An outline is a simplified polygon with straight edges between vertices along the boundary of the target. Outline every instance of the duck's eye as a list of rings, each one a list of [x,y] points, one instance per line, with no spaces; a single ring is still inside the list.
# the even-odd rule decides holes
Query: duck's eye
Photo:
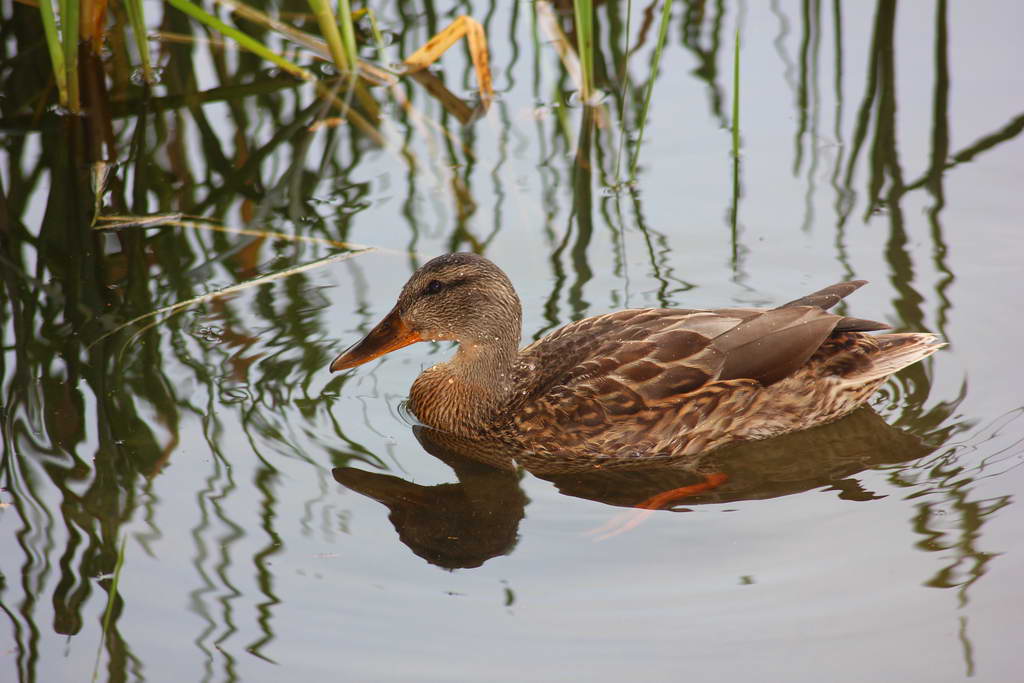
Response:
[[[435,294],[443,290],[445,285],[442,281],[436,280],[431,280],[423,290],[424,294],[429,295]]]

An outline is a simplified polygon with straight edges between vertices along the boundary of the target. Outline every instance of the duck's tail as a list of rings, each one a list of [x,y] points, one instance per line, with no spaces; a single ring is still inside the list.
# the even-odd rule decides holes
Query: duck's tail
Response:
[[[854,371],[844,375],[845,380],[859,384],[883,379],[896,372],[931,355],[947,344],[940,336],[930,333],[894,333],[871,336],[872,340],[877,344],[877,351],[871,354],[870,362],[858,366]]]

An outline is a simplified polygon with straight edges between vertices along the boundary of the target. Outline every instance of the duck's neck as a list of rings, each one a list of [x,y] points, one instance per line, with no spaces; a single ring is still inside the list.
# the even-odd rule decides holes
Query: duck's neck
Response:
[[[471,436],[494,428],[511,402],[513,389],[510,377],[518,352],[515,341],[503,343],[481,344],[462,342],[453,360],[428,368],[414,382],[410,392],[410,409],[423,423],[440,430],[458,435]]]

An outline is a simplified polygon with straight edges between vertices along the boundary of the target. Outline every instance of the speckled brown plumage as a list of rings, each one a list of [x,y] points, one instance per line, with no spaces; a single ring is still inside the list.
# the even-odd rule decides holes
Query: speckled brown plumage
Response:
[[[349,368],[417,340],[453,340],[461,344],[454,358],[424,371],[411,387],[410,409],[427,425],[458,435],[500,437],[537,453],[586,452],[598,459],[697,454],[736,441],[765,438],[838,419],[865,401],[890,374],[933,353],[943,345],[934,335],[917,333],[872,335],[866,332],[887,328],[884,324],[832,314],[826,310],[865,283],[861,281],[840,283],[772,309],[729,308],[716,310],[630,309],[574,322],[519,351],[521,305],[507,277],[492,263],[474,254],[450,254],[427,262],[406,284],[393,311],[366,338],[334,360],[331,371]]]

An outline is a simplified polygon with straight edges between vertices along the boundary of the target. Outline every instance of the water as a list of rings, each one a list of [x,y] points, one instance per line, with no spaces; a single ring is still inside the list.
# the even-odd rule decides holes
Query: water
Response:
[[[1,174],[7,217],[0,234],[3,453],[0,498],[0,678],[23,681],[84,680],[98,662],[101,680],[616,680],[651,677],[708,680],[1014,680],[1020,670],[1022,530],[1016,496],[1024,493],[1024,426],[1019,357],[1024,154],[1019,6],[1013,2],[803,5],[781,2],[675,9],[633,186],[617,156],[622,125],[631,155],[656,31],[637,6],[629,30],[632,50],[625,108],[618,106],[626,5],[606,2],[597,11],[597,65],[608,124],[588,135],[570,83],[524,2],[470,8],[486,27],[499,98],[485,118],[465,127],[416,84],[402,82],[417,115],[408,115],[380,88],[382,149],[351,125],[309,131],[313,91],[267,77],[266,65],[232,52],[221,70],[208,46],[173,46],[172,58],[191,53],[203,105],[183,107],[181,63],[170,62],[148,108],[129,87],[105,138],[51,118],[29,125],[6,83]],[[694,479],[680,472],[568,473],[488,467],[421,443],[400,407],[418,371],[451,355],[449,344],[417,344],[340,376],[326,372],[329,361],[385,315],[415,265],[448,250],[480,250],[507,271],[524,301],[524,344],[569,321],[629,306],[774,305],[846,277],[872,281],[845,302],[847,313],[946,336],[950,346],[887,383],[866,411],[822,430],[752,447],[715,464],[728,483],[640,519],[629,505]],[[116,161],[102,211],[107,214],[182,212],[267,236],[174,225],[90,234],[90,140]],[[388,59],[410,53],[447,21],[448,6],[421,15],[384,5],[377,18],[396,38]],[[741,29],[741,160],[731,160],[732,37]],[[308,269],[114,330],[141,315],[252,279],[312,264]],[[476,87],[461,47],[437,71],[457,95]],[[120,539],[128,539],[107,638],[101,637]]]

